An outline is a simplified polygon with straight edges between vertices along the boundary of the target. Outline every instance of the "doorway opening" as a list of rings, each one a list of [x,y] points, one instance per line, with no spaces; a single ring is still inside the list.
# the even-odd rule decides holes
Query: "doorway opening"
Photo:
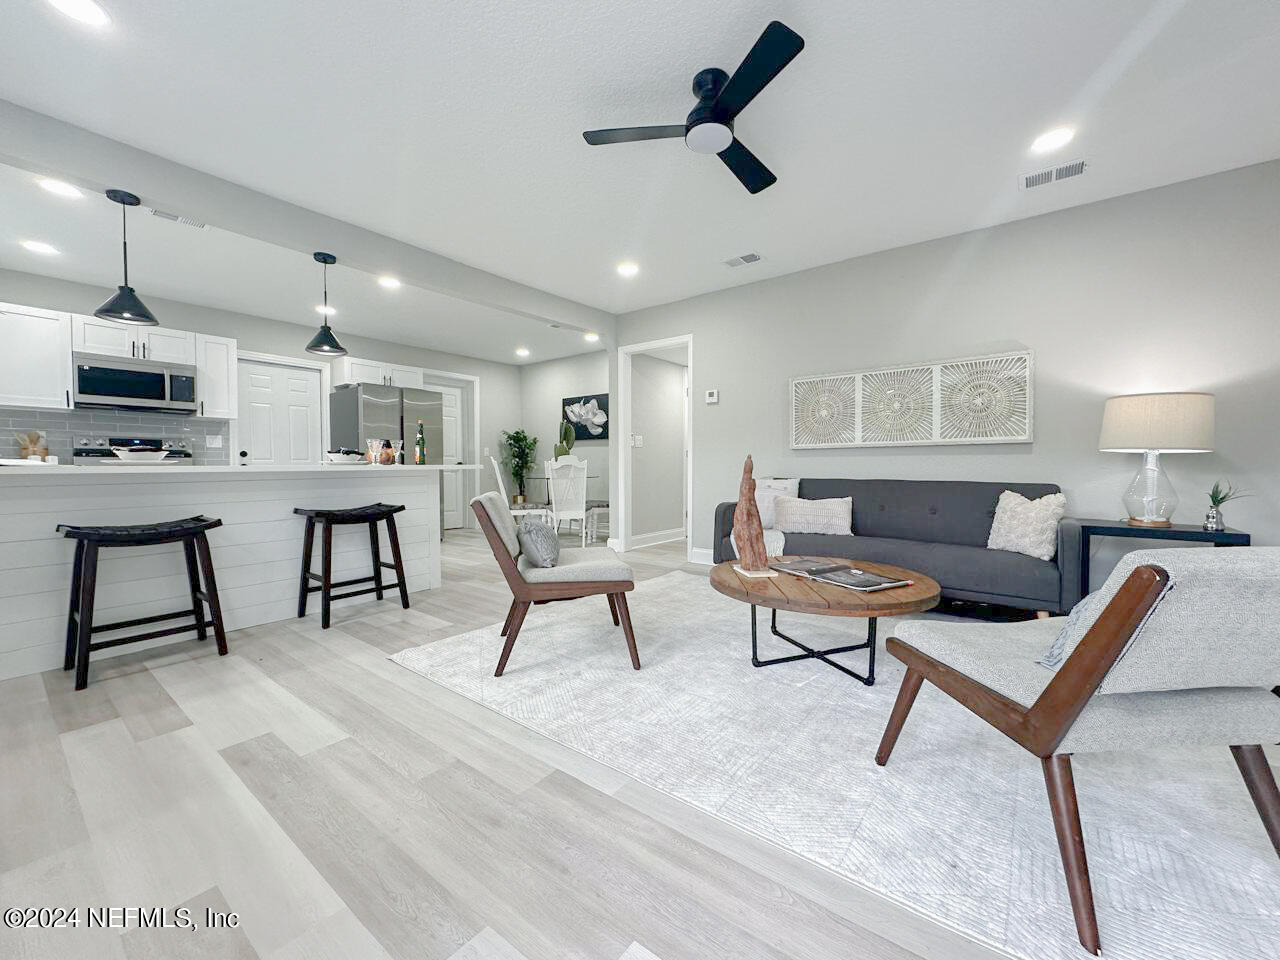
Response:
[[[624,346],[619,349],[618,515],[620,524],[613,544],[622,551],[683,540],[687,557],[692,541],[693,508],[692,503],[693,449],[691,392],[693,353],[692,334]]]

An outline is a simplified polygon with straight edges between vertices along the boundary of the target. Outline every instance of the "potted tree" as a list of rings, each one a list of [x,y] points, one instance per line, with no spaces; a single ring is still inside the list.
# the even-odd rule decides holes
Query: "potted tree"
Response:
[[[512,432],[502,431],[503,449],[503,463],[515,483],[518,492],[513,498],[514,503],[525,503],[525,486],[527,477],[533,469],[538,439],[529,436],[522,428]]]

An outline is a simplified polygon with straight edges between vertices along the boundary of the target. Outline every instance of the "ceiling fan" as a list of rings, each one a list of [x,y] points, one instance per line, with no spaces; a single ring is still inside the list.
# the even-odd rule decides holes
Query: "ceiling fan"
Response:
[[[691,89],[699,101],[683,124],[602,129],[583,132],[587,144],[598,145],[656,139],[683,137],[688,148],[696,153],[717,154],[750,193],[756,194],[775,183],[777,177],[734,136],[733,124],[736,117],[804,48],[804,40],[780,21],[771,21],[731,77],[720,68],[706,68],[695,75]]]

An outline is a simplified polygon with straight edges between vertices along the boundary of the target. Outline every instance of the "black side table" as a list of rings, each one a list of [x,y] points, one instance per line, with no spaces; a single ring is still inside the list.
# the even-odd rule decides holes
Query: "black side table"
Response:
[[[1115,521],[1092,519],[1078,519],[1081,531],[1080,565],[1081,589],[1086,595],[1089,591],[1090,561],[1090,540],[1092,536],[1100,536],[1213,543],[1216,547],[1249,546],[1251,542],[1250,534],[1232,529],[1221,531],[1206,531],[1200,525],[1186,524],[1174,524],[1168,527],[1138,527],[1129,525],[1123,520]]]

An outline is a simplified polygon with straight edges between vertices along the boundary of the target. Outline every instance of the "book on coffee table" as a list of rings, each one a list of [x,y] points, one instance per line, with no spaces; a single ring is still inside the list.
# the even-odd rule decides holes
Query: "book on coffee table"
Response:
[[[840,586],[862,592],[873,592],[897,587],[913,585],[914,581],[897,579],[867,572],[840,564],[805,559],[771,562],[770,568],[794,575]]]

